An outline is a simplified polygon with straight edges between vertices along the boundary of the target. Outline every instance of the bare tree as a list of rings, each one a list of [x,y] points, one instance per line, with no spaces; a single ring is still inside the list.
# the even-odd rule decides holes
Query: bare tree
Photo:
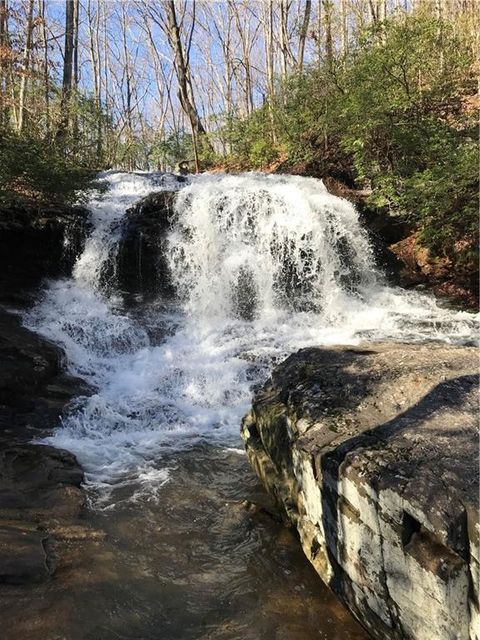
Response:
[[[288,30],[289,16],[290,9],[292,4],[292,0],[280,0],[279,6],[280,12],[279,44],[281,54],[282,72],[282,79],[284,83],[287,77],[292,56],[290,49],[289,36]]]
[[[191,45],[195,24],[195,0],[192,3],[192,23],[186,46],[183,45],[174,0],[169,0],[165,3],[166,15],[166,34],[174,56],[174,66],[178,83],[179,91],[179,99],[182,107],[190,122],[192,132],[196,169],[198,172],[200,168],[199,159],[199,136],[207,134],[205,128],[201,120],[194,100],[189,66]]]
[[[304,10],[303,19],[300,31],[298,48],[297,61],[297,70],[302,73],[304,64],[305,46],[306,41],[307,37],[310,20],[312,4],[311,0],[306,0]]]
[[[324,20],[325,32],[325,48],[327,64],[329,69],[332,70],[333,68],[333,42],[332,23],[333,3],[329,0],[322,0]]]
[[[60,108],[60,119],[57,133],[57,137],[64,135],[69,125],[72,89],[73,83],[73,65],[74,53],[75,31],[75,20],[76,4],[79,0],[66,0],[65,25],[64,57],[63,70],[62,88]]]
[[[17,133],[21,132],[24,124],[25,114],[25,109],[26,93],[28,81],[28,77],[30,72],[30,65],[32,49],[33,17],[33,10],[34,0],[28,0],[28,4],[25,28],[25,43],[22,61],[22,66],[18,104]]]
[[[8,88],[7,71],[9,60],[8,32],[7,9],[6,0],[0,0],[0,125],[4,124],[7,120],[7,86]]]
[[[38,0],[38,7],[39,19],[41,30],[41,38],[43,50],[43,85],[45,112],[45,125],[47,138],[50,133],[50,86],[49,63],[48,44],[45,0]]]

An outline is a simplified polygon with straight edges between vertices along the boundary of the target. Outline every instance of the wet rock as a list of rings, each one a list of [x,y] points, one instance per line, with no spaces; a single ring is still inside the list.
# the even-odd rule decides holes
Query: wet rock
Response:
[[[163,191],[150,194],[127,212],[122,233],[122,238],[118,252],[116,273],[119,287],[129,297],[130,301],[136,296],[143,301],[152,299],[159,296],[166,298],[171,298],[174,292],[170,279],[165,253],[166,234],[171,229],[171,223],[174,212],[175,191]]]
[[[81,486],[83,479],[83,472],[76,459],[70,452],[44,445],[26,444],[19,444],[4,448],[0,454],[0,519],[36,521],[38,523],[56,522],[60,520],[70,520],[78,517],[84,503],[84,495]]]
[[[31,443],[31,438],[48,435],[60,423],[60,417],[68,404],[74,397],[92,392],[84,382],[65,373],[63,350],[22,326],[19,317],[0,309],[0,617],[4,623],[1,636],[8,640],[57,637],[61,618],[67,615],[74,591],[98,578],[102,556],[105,552],[105,534],[85,521],[85,493],[82,486],[84,474],[76,458],[67,451],[44,445]]]
[[[0,524],[0,583],[19,584],[41,582],[50,576],[44,544],[47,537],[45,533],[37,530],[36,525],[21,523]]]
[[[479,610],[478,436],[477,423],[478,355],[474,348],[440,345],[375,344],[356,348],[305,349],[293,355],[275,369],[271,378],[255,396],[250,414],[244,420],[242,431],[249,460],[263,482],[299,532],[304,551],[321,577],[343,600],[376,639],[478,640]]]
[[[57,535],[59,528],[63,531],[78,527],[85,499],[82,487],[83,472],[75,457],[69,452],[49,446],[29,443],[34,436],[44,436],[59,424],[60,416],[68,402],[74,397],[91,391],[85,383],[64,373],[64,352],[52,343],[22,326],[19,317],[0,310],[0,584],[19,585],[42,582],[52,577],[59,558],[64,560],[72,551],[62,538]],[[4,604],[0,590],[0,606]]]
[[[74,396],[88,394],[91,390],[83,381],[64,373],[64,355],[62,349],[49,341],[22,326],[20,317],[0,309],[0,435],[6,431],[11,433],[27,427],[31,430],[55,426],[64,407]]]
[[[84,504],[84,495],[80,487],[84,475],[74,456],[66,451],[43,445],[19,444],[2,449],[0,453],[0,583],[19,584],[43,582],[54,573],[58,557],[65,556],[67,547],[58,544],[58,539],[65,540],[65,530],[78,528],[77,522]],[[59,529],[64,535],[58,535]]]
[[[360,219],[362,224],[367,231],[372,248],[376,265],[385,275],[389,283],[397,285],[402,284],[402,280],[401,276],[404,265],[400,257],[392,250],[391,245],[399,241],[409,234],[410,230],[409,225],[400,219],[390,216],[385,212],[375,211],[361,202],[357,202],[356,205],[359,211]]]
[[[24,304],[29,301],[43,278],[69,275],[77,257],[81,252],[90,229],[89,212],[81,206],[46,207],[32,203],[19,202],[0,209],[0,299],[9,302]]]

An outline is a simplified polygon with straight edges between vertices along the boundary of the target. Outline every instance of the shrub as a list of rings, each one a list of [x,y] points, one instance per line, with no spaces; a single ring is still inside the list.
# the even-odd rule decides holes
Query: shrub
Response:
[[[0,136],[0,200],[6,201],[16,197],[24,197],[55,201],[71,202],[77,198],[79,191],[85,189],[89,183],[93,175],[92,171],[68,161],[55,143],[45,141],[26,135],[18,136],[5,130]]]

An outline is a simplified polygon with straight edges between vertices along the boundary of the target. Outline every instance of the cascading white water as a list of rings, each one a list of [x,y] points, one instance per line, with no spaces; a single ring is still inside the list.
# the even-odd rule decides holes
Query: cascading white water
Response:
[[[325,320],[347,307],[351,298],[364,299],[377,281],[372,252],[355,210],[347,201],[331,196],[319,180],[291,176],[245,175],[214,179],[210,176],[201,176],[188,188],[178,194],[178,227],[170,236],[171,268],[178,293],[187,301],[188,312],[195,317],[220,317],[227,319],[246,311],[253,317],[270,320],[280,311],[309,310],[319,312]]]
[[[89,482],[95,487],[112,489],[132,483],[136,491],[156,491],[168,475],[162,464],[162,451],[182,448],[203,439],[236,445],[241,417],[248,407],[252,385],[264,380],[272,363],[292,351],[311,345],[350,343],[377,339],[471,341],[477,325],[472,314],[439,309],[432,297],[388,287],[374,268],[372,252],[353,205],[328,193],[320,181],[309,178],[247,174],[239,176],[202,175],[194,178],[178,192],[175,223],[168,239],[168,260],[179,300],[177,313],[151,310],[143,320],[120,313],[110,287],[105,287],[102,276],[118,245],[121,218],[128,207],[151,191],[179,186],[155,174],[105,174],[109,192],[90,201],[94,229],[70,280],[50,283],[41,302],[24,318],[27,324],[65,347],[71,372],[84,377],[98,389],[91,397],[78,400],[48,441],[75,453],[86,470]],[[160,344],[151,344],[144,325],[170,325],[172,329]]]

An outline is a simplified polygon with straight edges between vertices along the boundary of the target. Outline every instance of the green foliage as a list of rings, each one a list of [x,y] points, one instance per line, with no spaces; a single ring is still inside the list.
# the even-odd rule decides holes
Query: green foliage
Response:
[[[4,130],[0,135],[0,201],[6,201],[19,197],[23,197],[55,201],[68,202],[77,199],[78,191],[86,188],[92,177],[92,172],[85,167],[74,164],[65,158],[63,151],[54,143],[41,140],[35,137],[26,135],[18,136]]]
[[[188,133],[183,131],[176,134],[172,133],[165,138],[155,137],[149,155],[149,161],[154,165],[160,167],[168,166],[173,167],[179,162],[189,160],[193,158],[193,151],[192,136]]]
[[[431,19],[412,17],[405,21],[392,21],[383,32],[373,31],[360,43],[343,78],[344,91],[339,98],[340,114],[341,146],[352,156],[356,181],[367,181],[373,188],[372,203],[386,208],[388,212],[410,218],[419,227],[423,241],[436,255],[448,255],[461,261],[471,249],[477,223],[476,198],[476,159],[477,153],[475,117],[464,108],[464,98],[474,94],[476,89],[471,55],[466,47],[453,34],[448,26]],[[463,248],[457,242],[468,239]]]
[[[272,122],[275,122],[275,109],[266,105],[255,110],[248,119],[232,119],[229,125],[227,135],[227,143],[231,147],[233,155],[245,162],[253,168],[259,168],[271,162],[276,159],[280,151],[280,147],[274,143],[275,133],[272,129]]]
[[[384,210],[386,215],[403,216],[417,226],[423,243],[438,255],[446,255],[459,262],[471,260],[476,247],[478,179],[478,151],[476,110],[468,107],[468,101],[476,92],[473,57],[467,43],[456,36],[449,25],[424,16],[413,15],[394,18],[363,33],[344,59],[313,66],[304,75],[291,78],[272,104],[257,110],[250,118],[236,123],[232,140],[234,154],[249,161],[254,168],[264,165],[281,152],[285,153],[291,166],[311,167],[312,174],[339,178],[350,186],[372,187],[370,204]]]
[[[68,107],[68,126],[63,130],[59,130],[61,97],[59,88],[52,84],[49,88],[48,111],[45,107],[45,96],[33,81],[29,89],[29,101],[30,109],[20,133],[14,132],[13,121],[0,127],[0,200],[5,201],[21,197],[62,202],[77,200],[80,191],[87,187],[92,176],[109,165],[113,150],[126,153],[121,143],[117,143],[112,122],[92,96],[74,93]]]

